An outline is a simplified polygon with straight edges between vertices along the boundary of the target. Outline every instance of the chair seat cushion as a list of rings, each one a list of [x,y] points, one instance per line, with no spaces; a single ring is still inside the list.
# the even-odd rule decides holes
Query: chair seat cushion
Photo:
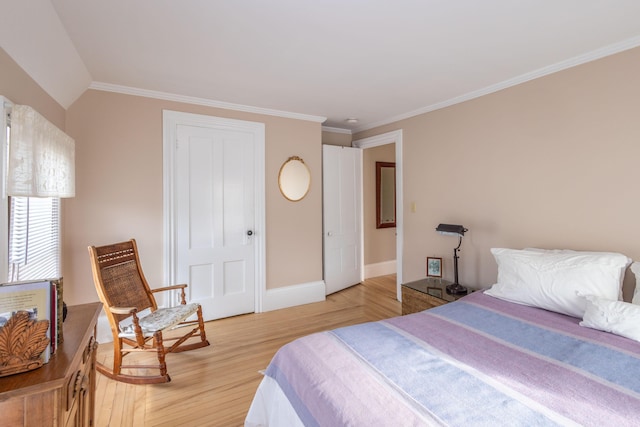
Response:
[[[139,319],[139,323],[145,337],[151,336],[156,332],[172,328],[198,311],[199,303],[191,303],[189,304],[179,305],[175,307],[164,308],[160,308],[153,312]],[[135,336],[134,326],[132,325],[121,326],[120,337],[131,337]]]

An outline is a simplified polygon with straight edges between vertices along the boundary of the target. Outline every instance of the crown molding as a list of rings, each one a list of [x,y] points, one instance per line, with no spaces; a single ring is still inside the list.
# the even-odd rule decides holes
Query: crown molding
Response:
[[[349,129],[337,128],[336,127],[322,126],[322,131],[336,133],[345,134],[349,134],[350,136],[353,132]]]
[[[355,140],[351,143],[354,147],[359,148],[366,149],[394,143],[402,141],[403,133],[402,129],[396,130],[373,136],[361,139]]]
[[[195,97],[181,95],[112,84],[99,82],[91,82],[89,89],[111,92],[164,100],[231,110],[294,119],[322,123],[326,121],[326,117],[317,116],[265,108],[237,104]]]
[[[461,95],[441,102],[386,119],[359,127],[353,130],[354,133],[371,129],[420,115],[447,107],[483,96],[539,78],[548,75],[627,50],[640,46],[640,35],[581,55],[576,56],[560,62],[541,68],[484,88]]]

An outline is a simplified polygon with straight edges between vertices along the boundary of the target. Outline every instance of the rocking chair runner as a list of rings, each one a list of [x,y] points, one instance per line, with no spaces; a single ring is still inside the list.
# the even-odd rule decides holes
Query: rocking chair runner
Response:
[[[186,304],[185,293],[186,284],[150,289],[140,266],[136,241],[132,239],[128,241],[100,247],[89,246],[94,281],[96,289],[110,323],[114,341],[114,357],[112,369],[98,362],[95,367],[99,372],[115,380],[135,384],[163,383],[171,380],[167,372],[165,358],[166,354],[208,346],[200,304]],[[153,293],[172,290],[181,290],[181,304],[175,307],[158,309]],[[124,356],[130,356],[140,352],[154,352],[157,357],[158,365],[122,365]],[[172,338],[163,337],[162,332],[180,325],[190,325],[186,334]],[[143,371],[141,374],[123,374],[122,369]],[[146,374],[149,369],[158,369],[160,374],[152,375]],[[197,320],[185,321],[189,316],[197,312]],[[199,337],[199,341],[187,344],[186,339]],[[151,310],[148,315],[140,317],[140,312],[147,309]],[[176,341],[169,347],[165,347],[165,341]]]

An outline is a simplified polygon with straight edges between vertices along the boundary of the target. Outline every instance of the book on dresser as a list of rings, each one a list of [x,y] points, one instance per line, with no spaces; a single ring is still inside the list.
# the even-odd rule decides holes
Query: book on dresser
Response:
[[[37,281],[12,282],[0,284],[0,327],[4,327],[11,318],[21,311],[29,312],[29,320],[40,321],[45,320],[49,323],[45,336],[50,340],[47,348],[43,351],[41,356],[43,363],[47,363],[52,355],[56,350],[59,341],[58,336],[59,326],[58,317],[62,315],[59,309],[62,302],[59,297],[60,289],[55,280],[41,280]]]

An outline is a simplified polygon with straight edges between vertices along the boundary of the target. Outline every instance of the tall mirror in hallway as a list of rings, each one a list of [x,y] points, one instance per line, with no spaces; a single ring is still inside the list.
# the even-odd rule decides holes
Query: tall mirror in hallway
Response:
[[[396,185],[395,180],[395,162],[376,162],[376,228],[389,228],[396,227],[396,200],[395,189]]]

